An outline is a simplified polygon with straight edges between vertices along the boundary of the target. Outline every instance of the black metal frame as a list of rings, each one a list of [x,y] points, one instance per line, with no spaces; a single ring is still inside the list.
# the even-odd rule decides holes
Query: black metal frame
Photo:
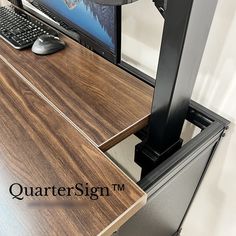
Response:
[[[181,231],[183,223],[195,198],[201,184],[206,173],[217,148],[222,137],[224,137],[225,133],[229,126],[230,122],[218,115],[197,103],[191,100],[186,118],[187,120],[201,129],[201,133],[199,134],[187,143],[179,150],[170,157],[165,160],[153,170],[140,180],[138,184],[143,190],[147,192],[151,192],[150,189],[152,189],[159,185],[166,185],[167,180],[163,181],[168,175],[173,174],[173,170],[185,168],[184,166],[188,166],[191,162],[198,158],[199,158],[199,153],[213,145],[211,152],[206,165],[199,181],[196,188],[193,193],[189,203],[181,220],[178,228],[175,235],[179,235]],[[149,199],[152,195],[149,193]],[[179,214],[176,212],[179,210],[176,210],[175,214]],[[175,208],[178,208],[177,204]]]
[[[187,114],[186,119],[188,121],[201,129],[201,133],[191,140],[179,150],[170,157],[165,160],[153,170],[149,172],[146,176],[142,178],[138,184],[142,189],[146,190],[151,186],[156,185],[158,180],[163,176],[169,172],[169,169],[173,169],[173,165],[174,166],[181,162],[181,160],[184,160],[186,156],[190,154],[192,155],[204,146],[210,140],[214,137],[218,135],[223,136],[225,132],[229,127],[230,122],[213,112],[199,104],[191,100],[190,103]],[[188,161],[192,161],[189,158]]]
[[[180,235],[183,223],[201,184],[211,162],[213,156],[221,139],[224,135],[227,128],[228,130],[229,121],[223,118],[211,111],[191,100],[187,113],[186,120],[200,128],[202,131],[189,141],[184,144],[181,148],[161,163],[153,170],[141,179],[138,184],[148,195],[148,200],[146,205],[124,225],[119,230],[120,235],[149,235],[168,236],[172,235],[175,236]],[[138,135],[144,137],[147,135]]]
[[[137,145],[136,150],[135,160],[142,168],[142,177],[148,173],[163,160],[181,148],[182,144],[180,136],[185,119],[187,115],[190,99],[208,36],[217,3],[217,0],[208,1],[200,0],[168,0],[165,14],[165,20],[161,47],[155,87],[154,92],[152,109],[147,138],[141,144]]]

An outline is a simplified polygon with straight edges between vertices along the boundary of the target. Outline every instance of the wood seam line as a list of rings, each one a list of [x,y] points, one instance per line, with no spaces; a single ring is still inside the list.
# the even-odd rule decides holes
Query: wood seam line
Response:
[[[98,146],[85,132],[81,129],[68,117],[52,102],[38,89],[29,81],[13,66],[12,65],[11,63],[0,54],[0,58],[6,65],[10,67],[10,69],[20,77],[23,81],[26,84],[40,97],[49,105],[58,113],[80,133],[91,143],[97,148],[98,148]]]
[[[76,129],[89,141],[95,146],[99,148],[101,150],[100,148],[107,143],[120,135],[124,132],[128,130],[143,120],[149,117],[151,115],[149,114],[141,118],[131,125],[125,128],[125,129],[114,135],[110,138],[98,145],[95,141],[94,141],[77,125],[64,113],[52,102],[36,87],[27,79],[6,59],[0,54],[0,56],[1,60],[5,62],[22,80],[45,101],[59,113],[65,119]]]

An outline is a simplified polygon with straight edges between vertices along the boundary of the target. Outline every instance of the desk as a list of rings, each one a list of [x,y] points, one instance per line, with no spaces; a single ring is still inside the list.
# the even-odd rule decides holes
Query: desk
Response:
[[[151,110],[151,106],[153,90],[152,88],[136,78],[92,52],[67,37],[61,37],[67,44],[66,49],[55,54],[45,57],[34,55],[30,49],[19,52],[5,43],[1,42],[0,47],[0,56],[6,60],[19,75],[29,81],[31,87],[35,87],[57,107],[73,124],[78,129],[87,135],[87,138],[103,151],[108,149],[128,136],[134,133],[147,125]]]
[[[229,122],[210,111],[196,104],[189,107],[189,121],[201,128],[201,132],[170,157],[165,160],[139,182],[150,198],[147,204],[140,212],[136,213],[146,202],[146,195],[105,156],[102,152],[145,124],[150,112],[151,89],[104,60],[68,39],[64,38],[68,45],[66,50],[48,57],[39,57],[31,54],[30,50],[16,51],[0,40],[0,235],[109,235],[120,227],[118,235],[178,235],[183,221],[189,209],[209,165],[217,146],[227,127]],[[56,196],[40,197],[30,196],[21,201],[10,198],[9,185],[18,182],[28,187],[72,186],[77,182],[86,182],[94,186],[109,186],[113,183],[125,183],[125,191],[114,191],[110,197],[102,197],[98,200],[89,202],[86,196],[79,198],[75,196],[70,198]],[[197,6],[190,3],[187,8],[183,8],[186,15],[180,12],[191,26],[199,10],[205,9],[205,1],[197,1]],[[188,51],[191,40],[187,37],[183,43]],[[182,52],[181,60],[183,65],[186,58]],[[205,15],[213,15],[204,10]],[[206,37],[201,37],[200,44]],[[203,28],[204,34],[209,31]],[[192,28],[183,33],[191,32]],[[174,5],[169,9],[176,9]],[[181,70],[177,75],[182,75]],[[132,219],[125,223],[133,215]],[[206,23],[210,23],[209,18]]]
[[[103,152],[128,136],[142,128],[147,124],[150,113],[153,90],[147,85],[90,51],[65,36],[61,36],[67,45],[66,49],[53,55],[42,57],[33,54],[30,49],[19,51],[14,49],[2,40],[0,40],[0,166],[0,216],[0,235],[7,235],[43,235],[47,234],[54,235],[62,234],[73,235],[110,235],[122,225],[146,203],[146,194],[115,165],[105,156]],[[108,187],[110,191],[110,196],[102,197],[95,201],[90,200],[88,196],[58,196],[29,196],[22,200],[13,199],[8,188],[14,183],[19,183],[27,188],[32,187],[74,187],[76,183],[81,183],[85,186],[94,187]],[[112,184],[124,184],[124,191],[114,191]]]
[[[109,235],[116,230],[146,203],[146,194],[140,189],[107,158],[98,148],[93,146],[88,140],[34,91],[0,59],[0,178],[0,235],[101,235]],[[67,186],[71,186],[79,182],[88,183],[92,186],[110,186],[114,183],[120,183],[125,184],[125,192],[111,192],[111,197],[102,197],[94,202],[85,197],[44,197],[27,197],[22,201],[12,198],[9,192],[10,184],[19,183],[27,187]]]

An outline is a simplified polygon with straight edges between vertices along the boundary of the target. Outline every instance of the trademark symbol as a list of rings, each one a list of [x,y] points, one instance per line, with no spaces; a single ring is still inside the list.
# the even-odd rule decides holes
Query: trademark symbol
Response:
[[[112,184],[113,188],[114,191],[119,192],[126,190],[125,189],[125,185],[123,184]]]

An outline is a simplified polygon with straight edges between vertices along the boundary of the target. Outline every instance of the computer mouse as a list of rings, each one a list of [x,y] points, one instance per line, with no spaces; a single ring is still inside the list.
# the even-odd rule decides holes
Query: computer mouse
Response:
[[[59,39],[60,38],[54,35],[50,35],[46,34],[47,35],[42,35],[38,37],[38,38],[34,43],[32,47],[32,52],[39,55],[48,55],[56,52],[61,50],[65,48],[65,42]]]

